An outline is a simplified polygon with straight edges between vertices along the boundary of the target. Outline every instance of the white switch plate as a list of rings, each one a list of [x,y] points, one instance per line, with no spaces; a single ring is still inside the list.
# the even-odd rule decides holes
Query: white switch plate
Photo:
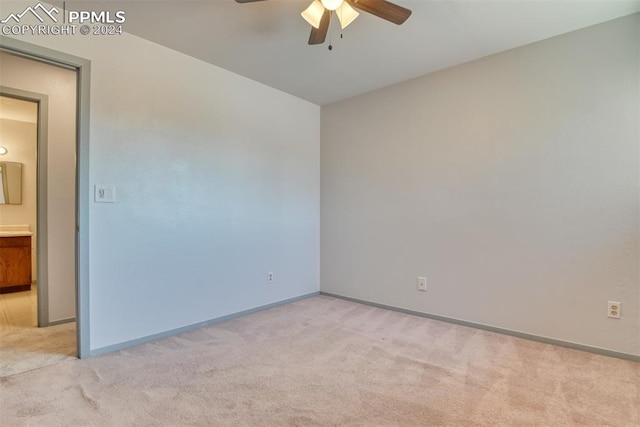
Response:
[[[427,281],[426,277],[418,277],[417,280],[417,290],[422,291],[426,291],[427,289]]]
[[[95,191],[94,195],[95,199],[95,202],[100,203],[115,203],[115,187],[113,186],[95,185]]]

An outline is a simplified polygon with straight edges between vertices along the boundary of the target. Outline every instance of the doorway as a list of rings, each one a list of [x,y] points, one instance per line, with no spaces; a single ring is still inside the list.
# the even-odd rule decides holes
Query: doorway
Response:
[[[9,327],[32,327],[38,325],[37,306],[37,188],[37,161],[38,103],[30,100],[26,100],[5,96],[0,93],[0,328],[5,329]]]
[[[44,147],[45,153],[39,152],[38,182],[55,175],[55,163],[71,152],[73,164],[66,169],[66,173],[55,187],[42,186],[39,191],[38,216],[38,285],[48,280],[48,286],[37,286],[40,303],[37,317],[40,326],[68,326],[73,321],[77,324],[74,356],[86,357],[90,355],[89,335],[88,214],[89,195],[88,174],[88,148],[89,84],[90,62],[84,59],[5,37],[0,37],[0,54],[9,54],[29,63],[31,69],[45,65],[73,71],[75,92],[72,102],[68,100],[63,104],[71,108],[75,120],[72,136],[61,138],[72,143],[66,147],[53,147],[53,139],[47,140],[48,132],[42,132],[39,151]],[[50,249],[61,236],[70,237],[72,256],[63,261],[56,257],[59,253]],[[0,90],[5,94],[20,98],[31,98],[23,93],[10,93],[15,88],[8,89],[11,73],[6,73],[4,61],[0,81]],[[71,225],[64,234],[60,231],[63,227],[51,227],[51,222],[60,217],[71,218]],[[59,209],[58,203],[64,199],[71,202],[71,210],[61,215],[50,215],[54,210]],[[71,188],[73,192],[70,197],[55,192],[62,188]],[[41,116],[44,122],[48,116],[57,121],[57,115],[51,111]],[[71,290],[71,298],[59,290],[64,286]],[[59,280],[62,270],[71,273],[65,280]],[[42,234],[42,224],[49,225],[49,233]],[[37,331],[52,330],[48,327],[42,327]],[[46,95],[46,90],[36,90]],[[49,210],[49,214],[43,213],[43,209]],[[40,107],[47,104],[41,102]]]
[[[57,257],[74,259],[75,253],[73,246],[66,248],[69,242],[74,243],[74,220],[69,226],[67,239],[49,235],[48,224],[62,225],[48,218],[74,212],[74,201],[68,206],[54,204],[52,209],[48,209],[48,186],[60,184],[58,176],[49,176],[47,169],[50,157],[47,141],[50,132],[47,125],[49,113],[48,95],[0,86],[0,132],[2,143],[0,166],[3,170],[3,196],[0,201],[0,282],[0,378],[77,357],[75,313],[75,266],[62,278],[48,267],[49,250],[60,252]],[[71,280],[71,313],[67,318],[57,319],[50,316],[49,279],[51,272],[55,281]],[[75,113],[66,117],[58,116],[58,129],[65,126],[75,133]],[[8,71],[10,82],[12,66],[25,65],[0,52],[4,70]],[[75,99],[75,71],[68,76],[73,93],[69,95]],[[53,131],[53,150],[63,148],[55,145],[56,135]],[[64,289],[54,288],[54,292],[64,295]],[[42,77],[36,72],[33,77]],[[48,244],[57,241],[57,246]]]

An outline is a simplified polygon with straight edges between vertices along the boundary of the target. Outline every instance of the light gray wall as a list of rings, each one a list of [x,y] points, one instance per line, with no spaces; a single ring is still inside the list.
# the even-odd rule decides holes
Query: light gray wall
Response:
[[[37,210],[36,155],[37,127],[35,123],[9,119],[0,118],[0,131],[1,139],[0,144],[8,149],[8,153],[0,158],[0,161],[17,162],[22,163],[22,203],[18,205],[0,205],[0,225],[29,225],[29,230],[33,232],[32,241],[32,280],[37,281],[37,255],[36,250],[37,228]]]
[[[640,15],[636,14],[455,67],[322,108],[321,169],[321,291],[636,355],[640,355],[639,266],[639,70]],[[622,320],[606,318],[607,300],[622,301]],[[416,276],[428,277],[428,292],[416,291]]]
[[[75,318],[75,155],[76,75],[74,71],[0,52],[0,85],[16,89],[49,95],[49,103],[47,170],[47,247],[48,261],[47,278],[49,323]]]
[[[318,106],[129,34],[120,36],[20,37],[21,40],[91,60],[90,185],[115,185],[116,204],[90,204],[90,347],[95,350],[313,292],[319,291],[319,160],[320,112]],[[267,272],[275,272],[275,282],[267,284]]]

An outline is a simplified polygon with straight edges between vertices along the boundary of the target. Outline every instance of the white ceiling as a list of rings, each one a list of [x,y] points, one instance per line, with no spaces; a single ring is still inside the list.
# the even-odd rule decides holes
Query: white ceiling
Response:
[[[411,9],[413,14],[404,25],[398,26],[363,12],[344,32],[344,38],[340,39],[338,26],[332,24],[333,51],[328,51],[327,45],[307,46],[310,26],[299,15],[312,0],[270,0],[244,4],[229,0],[183,1],[164,1],[104,2],[110,11],[119,6],[127,15],[124,30],[318,104],[323,105],[388,85],[482,57],[640,11],[640,0],[393,0],[398,4]]]

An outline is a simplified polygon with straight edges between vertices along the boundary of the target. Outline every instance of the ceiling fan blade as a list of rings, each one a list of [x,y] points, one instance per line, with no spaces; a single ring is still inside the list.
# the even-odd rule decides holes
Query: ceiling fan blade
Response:
[[[248,3],[260,1],[264,1],[262,0],[234,0],[238,3]]]
[[[345,0],[353,7],[359,9],[396,24],[400,25],[408,19],[412,12],[408,9],[385,0]]]
[[[312,26],[310,35],[308,43],[310,45],[315,45],[324,43],[329,28],[331,12],[325,9],[318,29]]]

